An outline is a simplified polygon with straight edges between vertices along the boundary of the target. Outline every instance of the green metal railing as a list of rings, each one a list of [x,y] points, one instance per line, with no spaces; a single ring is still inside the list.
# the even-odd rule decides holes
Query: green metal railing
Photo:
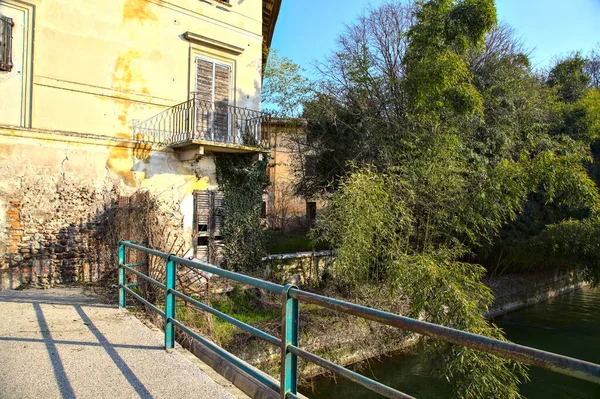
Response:
[[[241,274],[221,269],[207,263],[185,259],[141,246],[127,241],[120,241],[119,246],[119,307],[126,307],[126,294],[131,295],[165,319],[165,348],[173,348],[175,340],[175,327],[180,329],[267,387],[279,393],[281,398],[298,398],[298,356],[338,375],[349,379],[387,398],[413,398],[408,395],[324,359],[300,348],[298,344],[299,322],[299,300],[408,331],[428,336],[446,342],[493,354],[595,383],[600,384],[600,365],[524,346],[434,324],[303,291],[290,284],[284,286]],[[176,271],[178,263],[281,295],[282,299],[282,314],[281,339],[240,321],[176,290]],[[176,298],[181,299],[228,322],[253,335],[280,348],[281,352],[281,374],[279,383],[192,330],[175,318]],[[126,264],[126,247],[135,250],[164,259],[166,264],[166,285],[135,269],[143,264]],[[130,289],[126,281],[126,272],[130,272],[165,291],[165,307],[163,311]]]

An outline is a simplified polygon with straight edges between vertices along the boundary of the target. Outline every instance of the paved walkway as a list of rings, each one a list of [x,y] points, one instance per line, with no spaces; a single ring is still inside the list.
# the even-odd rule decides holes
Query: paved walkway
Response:
[[[0,291],[0,399],[41,398],[199,398],[235,398],[178,351],[167,352],[163,348],[163,336],[151,330],[128,312],[103,303],[100,296],[85,295],[80,288],[62,288],[48,290]]]

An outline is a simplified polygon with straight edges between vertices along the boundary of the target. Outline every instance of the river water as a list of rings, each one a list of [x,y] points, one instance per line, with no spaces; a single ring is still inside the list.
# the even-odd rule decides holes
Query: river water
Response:
[[[600,289],[584,288],[499,317],[493,321],[507,333],[507,338],[516,343],[600,364]],[[448,386],[445,382],[432,376],[424,358],[418,355],[399,355],[385,358],[380,362],[371,362],[369,368],[360,372],[394,388],[420,399],[430,399],[447,398],[450,394]],[[600,398],[600,386],[559,374],[532,367],[530,371],[531,381],[521,385],[521,392],[527,399],[556,398]],[[329,378],[321,377],[314,380],[313,388],[306,388],[301,392],[314,399],[342,398],[347,399],[366,399],[381,397],[358,385],[338,377],[337,382]]]

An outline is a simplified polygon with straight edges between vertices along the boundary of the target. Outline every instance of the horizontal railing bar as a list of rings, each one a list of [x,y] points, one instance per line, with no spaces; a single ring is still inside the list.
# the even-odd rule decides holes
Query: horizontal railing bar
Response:
[[[344,377],[368,389],[388,398],[399,399],[415,399],[415,398],[380,383],[348,369],[326,360],[318,356],[292,345],[287,345],[288,351],[327,370]]]
[[[169,255],[165,253],[152,249],[141,246],[142,245],[135,244],[129,241],[120,241],[120,244],[124,245],[126,247],[132,248],[145,253],[166,259]]]
[[[286,394],[286,398],[297,399],[302,399],[301,397],[291,392],[289,392]]]
[[[166,290],[166,285],[161,283],[158,281],[139,271],[125,265],[120,266],[130,272],[159,287],[163,289],[164,290]]]
[[[284,290],[284,286],[248,276],[218,268],[205,262],[197,260],[192,261],[187,259],[171,256],[171,260],[181,264],[205,271],[214,274],[236,281],[247,284],[276,293],[281,294]]]
[[[126,287],[137,287],[141,285],[140,283],[132,283],[128,284],[125,284]]]
[[[281,340],[269,334],[219,311],[176,290],[168,290],[176,296],[222,319],[238,327],[247,332],[276,346],[281,346]]]
[[[122,287],[126,292],[134,297],[157,313],[162,317],[164,318],[165,316],[164,312],[159,309],[148,301],[137,294],[127,287],[126,286],[122,286]]]
[[[290,296],[299,300],[322,306],[331,309],[378,322],[387,325],[431,337],[436,339],[493,354],[577,378],[595,383],[600,383],[600,365],[540,350],[463,331],[378,310],[291,288],[289,292]]]
[[[122,266],[133,267],[145,266],[146,264],[142,262],[143,263],[135,263],[129,264],[125,264]]]
[[[393,327],[431,337],[442,341],[493,354],[591,382],[600,384],[600,365],[585,361],[513,343],[499,340],[375,309],[292,288],[289,292],[290,297]],[[201,270],[276,293],[283,293],[285,288],[280,285],[237,273],[221,269],[202,261],[193,261],[146,248],[123,240],[122,245],[163,258],[168,258],[177,263]],[[288,346],[291,352],[333,372],[344,376],[370,389],[372,384],[378,383],[294,346]],[[276,345],[282,344],[279,339],[216,310],[173,289],[175,295],[258,337]],[[203,338],[178,322],[174,322],[201,342],[210,347],[226,359],[230,354],[221,348]],[[164,317],[164,313],[124,285],[124,290],[151,308]],[[374,385],[377,393],[381,387],[389,390],[390,397],[410,398],[411,397],[380,384],[381,386]],[[127,266],[122,267],[156,284],[164,289],[164,285]],[[242,361],[236,358],[235,364],[242,369],[247,369]],[[271,381],[265,384],[272,388],[275,384]],[[256,376],[251,370],[249,374]],[[263,377],[256,377],[261,381]]]
[[[177,320],[175,319],[170,319],[176,326],[222,357],[267,387],[278,393],[280,389],[279,384],[256,370],[252,366],[223,349],[209,340],[201,336]]]
[[[142,125],[158,118],[167,113],[173,109],[181,106],[185,104],[193,102],[193,100],[188,100],[183,102],[182,102],[166,109],[155,115],[145,120],[135,124],[135,126]]]

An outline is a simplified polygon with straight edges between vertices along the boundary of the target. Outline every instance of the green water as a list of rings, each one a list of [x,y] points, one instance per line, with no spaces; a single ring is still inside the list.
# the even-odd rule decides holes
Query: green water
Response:
[[[600,289],[583,289],[510,313],[495,320],[513,342],[593,362],[600,363]],[[430,366],[424,363],[425,359],[418,355],[402,355],[386,358],[381,362],[372,362],[369,368],[360,372],[368,376],[417,398],[428,399],[447,398],[449,394],[448,386],[441,380],[434,378],[430,372]],[[531,382],[521,385],[521,391],[527,399],[556,398],[600,398],[600,386],[537,368],[532,367],[530,371]],[[379,396],[351,382],[338,378],[337,382],[327,378],[317,378],[312,388],[306,388],[301,392],[314,399],[338,398],[355,399],[379,398]]]

